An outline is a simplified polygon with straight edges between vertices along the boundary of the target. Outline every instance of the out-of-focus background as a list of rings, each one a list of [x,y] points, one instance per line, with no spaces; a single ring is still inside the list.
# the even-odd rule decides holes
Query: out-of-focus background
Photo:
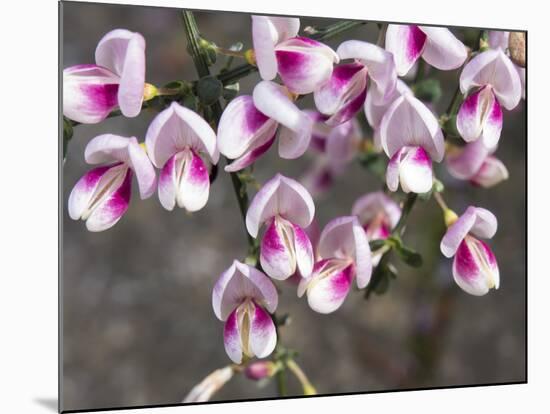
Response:
[[[83,160],[84,148],[92,137],[107,132],[142,138],[155,114],[144,110],[136,119],[112,118],[97,125],[76,126],[63,169],[63,354],[62,403],[65,410],[122,406],[177,403],[209,373],[230,363],[223,347],[223,323],[216,319],[211,306],[211,290],[219,274],[236,258],[243,259],[246,252],[246,237],[228,174],[221,169],[205,209],[191,215],[178,208],[171,213],[162,208],[156,196],[142,202],[135,190],[128,212],[114,228],[100,233],[88,233],[83,222],[71,221],[66,212],[67,197],[75,183],[89,168]],[[501,288],[483,297],[469,296],[452,282],[451,262],[439,253],[439,241],[444,231],[440,211],[433,200],[416,204],[404,240],[423,254],[424,264],[419,270],[399,265],[399,275],[386,294],[364,301],[362,292],[352,291],[343,306],[331,315],[320,315],[310,310],[305,299],[297,299],[294,285],[282,282],[278,314],[290,313],[292,322],[281,330],[283,344],[300,352],[297,360],[320,394],[526,381],[525,339],[526,249],[525,105],[523,101],[514,111],[505,113],[504,128],[497,154],[510,171],[510,178],[491,190],[483,190],[453,179],[441,169],[436,173],[446,184],[445,200],[459,213],[472,204],[488,208],[498,216],[499,229],[491,244],[498,258],[501,274]],[[93,63],[95,46],[104,33],[118,27],[140,32],[147,40],[147,81],[158,86],[177,79],[195,80],[194,66],[188,55],[179,11],[174,9],[62,2],[63,67],[81,63]],[[355,161],[324,196],[316,200],[317,218],[321,226],[335,216],[349,214],[353,201],[363,194],[380,189],[380,182]],[[196,17],[203,36],[226,48],[236,41],[243,41],[245,48],[251,47],[250,15],[221,12],[196,12]],[[255,174],[261,183],[277,172],[299,179],[314,162],[310,155],[294,161],[280,160],[275,146],[256,163]],[[277,396],[274,381],[262,387],[238,375],[214,397],[215,401]],[[345,38],[376,42],[377,25],[369,24],[326,42],[334,48]],[[434,109],[440,114],[447,108],[459,74],[454,71],[439,74],[445,93]],[[241,93],[249,93],[259,78],[254,73],[241,82]],[[300,27],[328,25],[332,20],[303,18]],[[290,394],[300,394],[300,385],[290,377]],[[452,29],[462,39],[472,33],[464,29]],[[311,106],[311,100],[305,99],[302,106]]]

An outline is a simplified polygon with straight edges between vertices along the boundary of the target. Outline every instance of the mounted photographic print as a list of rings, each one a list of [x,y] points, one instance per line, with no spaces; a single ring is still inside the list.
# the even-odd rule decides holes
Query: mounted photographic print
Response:
[[[60,402],[62,411],[240,401],[526,382],[526,32],[513,28],[444,27],[414,23],[310,17],[270,15],[62,1],[60,5],[60,167],[61,189]]]

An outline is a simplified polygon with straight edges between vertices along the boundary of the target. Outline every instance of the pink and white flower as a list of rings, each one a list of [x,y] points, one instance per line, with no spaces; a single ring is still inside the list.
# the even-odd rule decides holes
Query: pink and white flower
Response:
[[[398,204],[381,191],[366,194],[355,201],[352,207],[352,215],[357,216],[359,221],[365,232],[369,241],[376,240],[386,240],[390,235],[392,230],[397,224],[401,216],[401,209]],[[383,253],[380,249],[372,254],[372,262],[375,267],[378,263]]]
[[[468,51],[464,44],[455,37],[449,30],[445,28],[411,25],[403,25],[389,24],[387,30],[385,44],[385,48],[393,54],[398,75],[403,76],[407,74],[417,60],[421,57],[429,64],[434,67],[441,70],[450,70],[458,68],[463,64],[467,57]]]
[[[522,89],[520,77],[514,65],[501,49],[484,51],[472,59],[465,67],[460,77],[460,88],[463,94],[473,88],[474,90],[462,103],[457,116],[457,128],[460,134],[467,143],[480,138],[488,149],[497,145],[502,128],[503,119],[502,106],[508,110],[514,109],[521,99]]]
[[[365,115],[369,124],[375,131],[379,129],[383,117],[388,109],[395,100],[404,94],[413,94],[410,88],[401,79],[397,79],[396,85],[394,90],[386,103],[382,104],[375,101],[372,94],[368,94],[366,98],[364,107]]]
[[[361,138],[361,129],[356,119],[352,119],[334,127],[330,127],[324,123],[326,117],[315,111],[305,111],[316,121],[314,125],[312,137],[310,145],[310,150],[315,153],[315,159],[312,166],[304,175],[301,179],[301,181],[313,196],[319,195],[328,190],[334,181],[334,178],[342,174],[346,168],[356,155]]]
[[[383,149],[390,158],[386,173],[386,181],[388,188],[392,191],[396,191],[400,183],[404,192],[424,193],[430,190],[433,184],[432,161],[441,162],[445,152],[443,135],[437,120],[430,110],[420,101],[410,94],[405,94],[394,101],[382,119],[380,127],[380,138]]]
[[[72,66],[63,70],[63,114],[68,118],[81,123],[90,124],[97,123],[105,119],[112,110],[119,107],[123,115],[133,118],[139,114],[144,97],[144,93],[148,93],[145,82],[145,41],[141,34],[123,29],[116,29],[107,33],[98,43],[95,53],[95,64],[88,64]]]
[[[145,141],[150,159],[157,168],[161,169],[158,186],[159,199],[163,207],[171,212],[176,205],[191,212],[197,211],[203,208],[208,201],[210,184],[208,169],[202,156],[215,165],[218,161],[219,155],[216,143],[216,135],[208,123],[196,113],[174,102],[169,107],[158,114],[151,123],[147,131]]]
[[[102,231],[110,228],[116,224],[127,210],[130,202],[132,177],[135,172],[138,183],[141,199],[146,199],[153,194],[156,182],[156,176],[155,171],[144,149],[133,136],[129,138],[110,134],[105,134],[93,138],[85,148],[85,159],[87,163],[92,164],[108,163],[106,165],[94,168],[84,175],[76,184],[70,194],[68,201],[68,214],[74,220],[85,219],[87,230],[95,232]]]
[[[352,282],[355,278],[357,286],[361,289],[367,286],[370,280],[372,269],[371,253],[367,236],[356,216],[348,216],[334,219],[327,224],[321,233],[317,249],[316,262],[311,275],[300,282],[298,289],[298,296],[300,297],[307,293],[308,304],[315,311],[321,313],[330,313],[338,309],[343,303],[351,288]]]
[[[279,154],[282,158],[291,159],[300,157],[308,148],[312,133],[313,121],[307,114],[301,111],[294,103],[285,87],[269,81],[261,81],[254,89],[252,96],[246,95],[237,97],[229,103],[222,115],[218,128],[218,148],[221,153],[234,161],[225,167],[226,172],[233,172],[238,171],[250,165],[266,152],[274,142],[279,125],[281,125],[279,132]]]
[[[462,149],[454,149],[446,156],[446,163],[449,173],[456,178],[462,180],[469,180],[472,184],[486,188],[490,188],[507,179],[509,175],[507,168],[499,159],[492,155],[497,148],[487,149],[481,139],[467,144]]]
[[[225,322],[224,333],[224,343],[226,352],[234,363],[241,364],[243,356],[263,358],[271,354],[275,347],[277,340],[276,328],[269,313],[273,313],[277,309],[278,299],[277,291],[271,280],[263,273],[253,267],[235,260],[231,266],[221,274],[213,289],[212,299],[213,309],[218,319]]]
[[[262,238],[260,246],[260,262],[263,269],[270,277],[280,280],[287,279],[297,271],[304,277],[310,276],[313,266],[313,251],[311,242],[304,229],[311,224],[315,211],[314,204],[310,194],[299,182],[278,174],[263,185],[250,204],[246,217],[246,226],[249,233],[252,237],[257,238],[261,226],[265,224],[267,228]]]
[[[298,18],[273,17],[269,16],[252,16],[252,33],[255,57],[261,78],[271,82],[279,74],[283,82],[294,94],[307,94],[312,92],[329,79],[332,73],[334,63],[338,63],[339,59],[337,54],[329,47],[312,39],[297,36],[299,30],[300,22]]]
[[[506,53],[509,43],[509,38],[510,32],[504,31],[489,31],[488,41],[490,48],[495,49],[499,49]],[[522,87],[522,99],[525,99],[525,77],[526,69],[515,64],[514,65],[520,78],[521,83]]]
[[[497,218],[489,211],[482,208],[470,206],[448,229],[441,242],[440,248],[443,255],[449,258],[454,256],[452,272],[455,282],[467,293],[478,296],[485,295],[492,288],[499,289],[499,271],[496,259],[489,246],[477,238],[492,238],[497,230]]]
[[[330,116],[326,122],[330,125],[336,125],[352,118],[360,109],[364,105],[367,94],[367,81],[370,80],[369,93],[377,104],[384,104],[389,100],[395,89],[397,77],[394,61],[391,54],[378,46],[365,42],[354,40],[344,41],[336,50],[341,59],[354,59],[354,62],[340,65],[335,67],[329,80],[318,88],[314,93],[314,98],[317,109],[322,113]]]

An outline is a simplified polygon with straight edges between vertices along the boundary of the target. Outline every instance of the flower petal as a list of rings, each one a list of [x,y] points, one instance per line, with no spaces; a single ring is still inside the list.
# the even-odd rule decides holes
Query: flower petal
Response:
[[[98,44],[95,53],[95,59],[97,64],[107,68],[120,76],[120,86],[118,90],[118,99],[119,105],[123,114],[128,117],[134,117],[138,115],[141,109],[145,82],[145,41],[141,34],[122,29],[115,29],[104,36]]]
[[[391,157],[404,146],[417,146],[421,147],[428,152],[432,160],[437,162],[441,162],[444,156],[445,149],[444,144],[443,134],[439,125],[438,121],[429,109],[420,101],[411,95],[405,94],[396,99],[388,109],[381,122],[380,131],[381,143],[387,155]]]
[[[325,227],[321,233],[317,250],[317,255],[320,259],[329,258],[352,259],[355,265],[357,276],[357,283],[360,288],[365,287],[370,278],[372,269],[371,260],[371,253],[367,237],[356,216],[345,216],[336,218],[330,221]]]
[[[92,170],[77,183],[69,198],[69,213],[72,219],[76,219],[80,218],[86,221],[86,226],[89,231],[96,232],[106,230],[113,226],[117,223],[128,208],[131,194],[131,186],[132,172],[123,163],[118,165],[107,167],[107,170],[102,171],[102,167]]]
[[[389,52],[375,45],[369,43],[356,40],[351,40],[343,42],[338,48],[337,52],[341,59],[358,59],[368,70],[368,75],[371,81],[368,94],[372,94],[374,102],[378,104],[383,104],[387,103],[395,91],[397,79],[396,68],[393,55]]]
[[[280,131],[279,153],[282,158],[292,159],[301,156],[308,148],[313,128],[314,121],[305,113],[299,110],[290,99],[286,92],[285,88],[272,82],[262,81],[255,86],[253,93],[253,102],[257,109],[267,116],[275,120],[287,128]]]
[[[302,277],[309,277],[312,271],[314,263],[314,257],[312,243],[306,231],[296,224],[293,224],[294,232],[293,231],[294,239],[294,244],[296,259],[297,269]]]
[[[292,37],[296,36],[299,30],[300,22],[298,18],[294,18],[261,16],[252,16],[252,35],[256,62],[262,79],[267,80],[271,80],[275,78],[277,74],[277,62],[275,54],[275,46],[280,42]]]
[[[285,280],[296,272],[296,258],[292,241],[293,237],[293,230],[287,221],[277,218],[271,219],[266,231],[262,238],[260,248],[260,261],[262,268],[269,277],[279,280]]]
[[[251,318],[250,324],[249,347],[257,358],[264,358],[270,355],[275,348],[277,340],[277,335],[275,326],[271,317],[261,306],[255,306],[254,312]]]
[[[357,63],[350,63],[341,65],[335,67],[329,80],[320,87],[314,93],[314,98],[317,109],[322,113],[331,116],[327,122],[330,125],[336,125],[346,121],[353,117],[364,103],[367,89],[367,70],[364,65]]]
[[[85,149],[84,157],[87,163],[92,164],[96,164],[110,162],[119,162],[128,163],[129,159],[128,146],[134,136],[130,138],[112,134],[102,134],[90,140]]]
[[[117,96],[119,87],[120,78],[109,70],[95,65],[78,65],[67,68],[63,71],[63,115],[72,120],[86,124],[92,124],[100,122],[106,118],[109,114],[118,104]]]
[[[156,187],[156,175],[155,170],[151,163],[151,162],[144,149],[137,141],[136,137],[131,137],[128,146],[128,164],[132,169],[135,172],[141,197],[143,199],[149,198],[155,191]]]
[[[270,149],[274,142],[276,136],[275,133],[272,137],[265,142],[258,142],[254,145],[246,152],[239,158],[234,160],[229,164],[224,167],[225,172],[234,172],[239,171],[247,167],[252,164],[266,152]]]
[[[175,207],[178,189],[176,160],[177,154],[174,154],[163,166],[160,172],[158,186],[158,194],[161,205],[167,210],[170,211]]]
[[[242,351],[241,335],[237,318],[237,309],[234,309],[230,314],[227,319],[224,328],[224,346],[227,354],[234,363],[239,364],[241,363],[243,350]]]
[[[415,25],[398,25],[390,24],[387,29],[385,43],[386,50],[393,54],[398,75],[402,76],[406,75],[416,61],[423,53],[427,40],[426,34]]]
[[[497,218],[489,211],[480,207],[469,206],[466,210],[458,219],[455,223],[450,226],[441,241],[440,248],[444,256],[451,257],[455,254],[461,243],[468,234],[471,233],[479,237],[488,238],[492,238],[496,232],[497,228]]]
[[[246,225],[248,231],[252,237],[257,237],[260,226],[270,218],[278,215],[293,223],[305,228],[312,222],[315,211],[314,204],[310,194],[301,184],[294,180],[278,174],[263,185],[259,192],[255,196],[250,205],[246,217]]]
[[[365,113],[367,119],[369,124],[373,129],[378,130],[382,119],[385,114],[387,110],[396,99],[403,94],[407,93],[412,95],[412,91],[410,89],[402,80],[398,79],[396,85],[394,92],[390,96],[386,104],[378,104],[374,102],[374,94],[367,94],[364,107]]]
[[[284,84],[293,92],[297,94],[307,94],[313,92],[327,81],[330,77],[332,73],[334,63],[338,63],[339,59],[337,54],[329,47],[319,42],[312,39],[300,37],[294,37],[278,44],[275,49],[278,68],[278,72]]]
[[[453,261],[453,276],[455,281],[463,290],[472,295],[481,296],[486,294],[492,288],[498,289],[499,285],[499,271],[497,262],[493,253],[487,244],[474,238],[468,236],[460,244]]]
[[[425,26],[418,27],[426,34],[427,38],[424,50],[422,56],[427,63],[441,70],[451,70],[460,67],[466,60],[468,54],[466,46],[454,36],[451,31],[445,28]]]
[[[490,87],[483,87],[468,96],[461,105],[457,117],[457,129],[461,136],[467,143],[478,139],[482,133],[485,120],[490,109],[493,105],[495,98]]]
[[[220,153],[231,159],[239,158],[251,150],[251,146],[258,146],[257,143],[265,143],[273,137],[277,128],[277,122],[272,120],[256,109],[251,96],[247,95],[243,95],[232,100],[225,109],[221,117],[218,127],[217,142]]]
[[[398,174],[402,189],[405,193],[414,192],[419,194],[428,192],[432,188],[433,182],[432,163],[430,157],[422,147],[409,147],[407,146],[398,151],[391,159],[388,165],[386,178],[388,187],[391,191],[397,191],[397,183],[396,174]]]
[[[92,198],[97,193],[97,189],[100,184],[106,182],[101,178],[110,171],[112,166],[101,166],[88,171],[85,175],[81,177],[72,190],[69,196],[68,203],[68,215],[74,220],[80,219],[90,204]],[[110,178],[113,174],[112,170],[108,177]]]
[[[195,112],[180,105],[174,101],[169,107],[158,114],[153,120],[149,126],[147,131],[145,140],[149,156],[153,164],[158,168],[162,168],[168,159],[173,155],[189,147],[198,153],[202,152],[208,154],[211,162],[217,164],[219,157],[215,133],[207,122]]]
[[[202,159],[193,151],[188,149],[175,155],[175,161],[176,167],[176,182],[178,186],[176,197],[176,202],[180,208],[184,208],[190,212],[198,211],[204,207],[208,201],[210,184],[209,175],[208,171]]]
[[[249,298],[254,299],[257,303],[262,305],[272,314],[277,307],[278,299],[277,290],[269,278],[263,273],[253,267],[235,260],[231,266],[221,274],[213,289],[212,303],[215,314],[221,320],[226,320],[232,311],[241,304],[244,299]]]
[[[382,191],[377,191],[365,195],[356,200],[352,207],[352,215],[356,215],[361,223],[365,224],[376,218],[379,214],[383,214],[388,219],[388,223],[392,229],[398,222],[401,216],[401,210],[398,204],[394,201]]]
[[[508,48],[509,36],[509,32],[505,31],[500,31],[490,30],[488,36],[488,41],[490,49],[500,49],[504,51]]]
[[[491,151],[485,147],[483,140],[479,139],[468,144],[462,149],[458,151],[455,154],[451,153],[447,156],[446,161],[447,168],[450,174],[456,178],[463,180],[472,178],[479,170]]]
[[[316,263],[311,279],[307,287],[307,297],[309,306],[315,311],[320,313],[327,314],[335,311],[342,305],[350,290],[353,278],[353,264],[349,264],[345,267],[339,266],[332,266],[330,258]]]
[[[500,160],[493,156],[488,156],[484,161],[482,165],[478,171],[469,180],[474,184],[486,188],[492,187],[496,185],[502,181],[508,179],[509,175],[508,171],[504,164]]]
[[[522,92],[521,80],[517,71],[514,65],[502,50],[487,50],[474,57],[465,67],[460,76],[460,87],[462,92],[466,93],[470,88],[491,85],[500,104],[509,110],[513,109],[520,101]]]

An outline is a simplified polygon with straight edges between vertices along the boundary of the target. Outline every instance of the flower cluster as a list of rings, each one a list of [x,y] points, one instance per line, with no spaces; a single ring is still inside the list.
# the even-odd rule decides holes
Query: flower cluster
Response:
[[[434,163],[444,163],[451,176],[488,189],[509,177],[505,165],[495,157],[503,122],[503,109],[512,110],[523,96],[525,71],[509,58],[507,33],[490,32],[487,45],[479,50],[470,50],[448,29],[410,25],[388,25],[384,47],[359,40],[345,40],[335,50],[312,38],[300,36],[300,20],[295,18],[252,16],[251,28],[253,49],[244,55],[255,65],[261,78],[249,95],[243,94],[229,101],[218,120],[183,106],[176,99],[166,105],[151,121],[142,144],[136,138],[107,134],[92,138],[85,150],[86,163],[103,165],[90,170],[77,182],[68,199],[69,217],[84,220],[89,231],[102,231],[114,226],[128,209],[134,173],[142,200],[157,192],[162,207],[171,211],[177,206],[194,213],[207,205],[211,183],[210,170],[222,155],[228,160],[224,170],[234,176],[256,163],[277,140],[279,157],[291,160],[309,153],[315,156],[314,168],[299,181],[278,173],[261,186],[244,213],[246,229],[254,243],[251,255],[241,262],[237,258],[218,278],[211,297],[215,315],[224,323],[224,346],[230,358],[236,365],[251,357],[266,358],[276,348],[278,291],[274,281],[297,280],[297,296],[306,295],[310,308],[319,313],[332,313],[342,306],[354,283],[360,289],[368,288],[373,271],[392,248],[402,248],[401,223],[408,213],[391,195],[400,189],[409,196],[434,194],[443,209],[447,230],[440,243],[444,257],[454,257],[451,271],[458,286],[471,295],[482,295],[499,286],[499,268],[491,248],[478,238],[492,239],[497,229],[497,218],[485,208],[469,207],[460,218],[446,206],[435,184]],[[74,66],[64,70],[63,114],[77,123],[98,123],[117,109],[126,117],[138,116],[143,103],[159,94],[159,89],[145,82],[145,41],[140,34],[118,29],[106,34],[96,47],[95,64]],[[317,237],[312,236],[312,226],[316,226],[314,197],[327,191],[352,160],[368,151],[386,162],[384,190],[364,194],[351,206],[350,215],[331,218]],[[420,58],[428,65],[439,70],[461,69],[458,97],[464,100],[456,112],[438,116],[432,107],[415,95],[415,88],[399,78],[414,70]],[[455,129],[465,143],[459,145],[449,143],[444,126],[447,120],[456,121]],[[362,111],[372,132],[372,141],[365,138],[356,116]],[[298,98],[310,94],[316,108],[302,109],[297,105]]]

